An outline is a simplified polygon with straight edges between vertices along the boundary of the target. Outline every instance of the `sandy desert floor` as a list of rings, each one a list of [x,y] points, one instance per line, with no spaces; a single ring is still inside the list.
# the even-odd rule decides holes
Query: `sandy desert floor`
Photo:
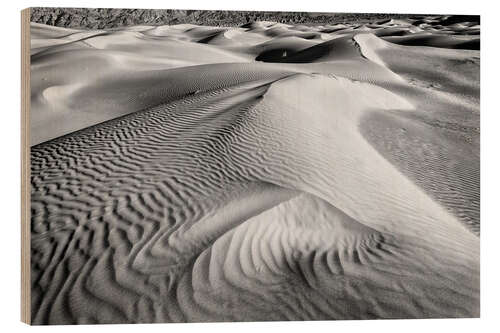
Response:
[[[229,28],[191,25],[145,26],[105,30],[75,30],[32,23],[31,122],[31,249],[32,321],[36,324],[109,323],[463,317],[479,317],[479,116],[479,22],[462,22],[443,16],[358,24],[307,26],[260,22]]]

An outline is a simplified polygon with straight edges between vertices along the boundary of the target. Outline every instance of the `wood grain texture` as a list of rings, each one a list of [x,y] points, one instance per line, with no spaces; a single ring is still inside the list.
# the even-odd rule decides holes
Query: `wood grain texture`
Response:
[[[21,267],[21,320],[27,324],[31,324],[30,305],[30,290],[31,286],[30,281],[30,216],[29,212],[30,202],[30,193],[29,189],[30,177],[30,161],[29,134],[30,84],[30,9],[28,8],[21,11],[21,111],[21,258],[22,262]]]

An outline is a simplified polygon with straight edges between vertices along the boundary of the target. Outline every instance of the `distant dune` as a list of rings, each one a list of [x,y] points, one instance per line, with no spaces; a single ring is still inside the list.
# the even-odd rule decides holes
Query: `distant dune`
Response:
[[[312,26],[261,21],[234,27],[215,27],[190,24],[137,26],[104,30],[72,29],[32,23],[31,172],[32,319],[35,324],[108,323],[479,317],[479,107],[480,25],[469,17],[428,16]]]

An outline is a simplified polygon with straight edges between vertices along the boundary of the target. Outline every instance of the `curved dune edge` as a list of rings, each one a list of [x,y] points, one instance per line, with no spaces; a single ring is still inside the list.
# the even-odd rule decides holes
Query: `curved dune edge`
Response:
[[[360,47],[361,53],[368,59],[380,65],[385,67],[387,65],[378,56],[374,49],[383,48],[384,44],[380,39],[376,38],[369,34],[359,34],[353,37],[353,38],[357,43]]]
[[[450,285],[429,273],[429,269],[449,273],[457,269],[451,264],[445,264],[439,259],[443,253],[433,253],[432,246],[410,238],[403,239],[384,234],[363,226],[332,206],[314,196],[301,195],[253,218],[219,239],[199,256],[192,268],[181,280],[178,292],[181,309],[189,315],[188,320],[197,321],[225,320],[230,321],[261,320],[298,320],[392,318],[419,318],[470,315],[463,301],[474,303],[474,291],[457,296],[457,291],[464,285],[456,284]],[[419,256],[423,254],[437,259],[432,268]],[[464,275],[461,282],[467,284],[468,278]],[[447,314],[441,312],[444,307]]]
[[[478,316],[479,241],[463,225],[377,152],[357,129],[363,116],[375,109],[384,112],[396,109],[412,112],[414,105],[401,96],[375,85],[335,76],[297,74],[272,80],[264,79],[197,93],[98,125],[32,148],[32,259],[33,323],[90,323],[270,320],[466,317]]]
[[[415,105],[415,111],[410,112],[397,110],[389,113],[372,113],[362,118],[360,125],[360,130],[364,137],[387,159],[438,202],[442,205],[473,233],[479,236],[480,230],[480,210],[479,115],[479,60],[477,52],[439,48],[421,48],[401,46],[386,42],[378,41],[381,46],[370,49],[386,64],[387,68],[405,80],[412,87],[388,87]],[[369,37],[372,41],[377,42],[376,37]]]
[[[448,17],[423,17],[419,18],[361,24],[343,24],[308,27],[270,22],[259,22],[233,28],[217,27],[206,27],[190,24],[181,24],[173,26],[140,26],[123,29],[95,30],[82,30],[59,28],[32,23],[32,78],[33,88],[32,103],[33,107],[31,144],[35,145],[107,120],[173,100],[158,86],[159,73],[172,69],[220,63],[234,63],[254,65],[256,60],[268,62],[269,68],[287,65],[286,71],[339,75],[363,81],[378,80],[379,72],[386,72],[389,81],[401,80],[377,52],[381,45],[397,45],[390,42],[405,44],[404,40],[409,40],[420,49],[440,48],[445,51],[457,46],[449,38],[459,41],[464,48],[471,44],[472,49],[456,51],[479,53],[475,45],[479,28],[471,22],[461,22],[439,26],[440,21],[457,19]],[[75,101],[70,105],[42,97],[41,92],[49,88],[66,87],[80,87],[81,93],[71,94],[60,94],[60,99]],[[429,36],[435,37],[430,43],[418,36]],[[177,81],[183,78],[167,76],[163,79]],[[103,89],[93,91],[96,86]],[[122,93],[114,91],[124,89]],[[125,87],[120,87],[125,80]],[[462,89],[459,84],[455,89]],[[151,94],[145,92],[157,91]]]

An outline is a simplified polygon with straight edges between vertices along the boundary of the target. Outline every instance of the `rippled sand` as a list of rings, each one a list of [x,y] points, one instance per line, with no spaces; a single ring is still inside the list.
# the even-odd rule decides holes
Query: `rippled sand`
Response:
[[[104,31],[72,30],[32,23],[31,198],[31,249],[32,321],[36,324],[110,323],[461,317],[479,317],[479,24],[472,22],[451,22],[445,18],[428,17],[417,20],[392,20],[361,25],[345,24],[312,27],[260,22],[236,28],[209,27],[192,25],[134,27]]]

